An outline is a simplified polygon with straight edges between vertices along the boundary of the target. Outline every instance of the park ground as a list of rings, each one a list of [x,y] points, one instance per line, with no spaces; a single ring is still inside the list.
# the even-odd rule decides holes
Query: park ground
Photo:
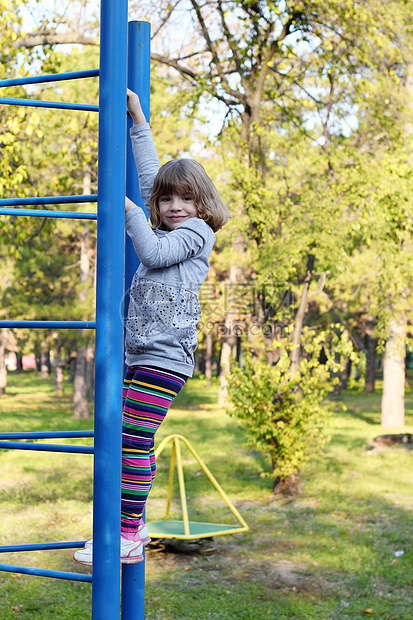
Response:
[[[173,548],[158,543],[150,546],[147,553],[146,620],[342,620],[372,617],[383,619],[413,620],[413,477],[412,472],[413,450],[403,446],[376,448],[371,440],[380,433],[380,389],[372,396],[354,388],[331,400],[333,413],[327,433],[330,441],[302,468],[300,492],[294,497],[272,495],[271,479],[260,474],[270,471],[264,457],[247,446],[245,435],[237,422],[216,405],[217,387],[207,388],[202,377],[188,382],[158,434],[158,441],[173,431],[186,435],[251,527],[247,533],[218,537],[199,545],[188,544]],[[92,464],[90,456],[2,450],[0,454],[0,544],[12,544],[86,539],[91,536]],[[91,618],[91,584],[0,573],[0,619],[5,620],[86,620]],[[7,395],[0,399],[0,431],[91,429],[93,421],[72,419],[71,386],[67,383],[62,397],[53,394],[53,380],[42,380],[30,373],[10,375]],[[195,520],[233,523],[231,515],[188,453],[183,452],[190,517]],[[88,572],[72,562],[72,550],[5,554],[1,562]],[[158,462],[158,477],[148,507],[148,521],[163,519],[169,461],[166,450]],[[407,389],[407,431],[413,427],[413,390]],[[172,517],[179,518],[179,503],[174,500]]]

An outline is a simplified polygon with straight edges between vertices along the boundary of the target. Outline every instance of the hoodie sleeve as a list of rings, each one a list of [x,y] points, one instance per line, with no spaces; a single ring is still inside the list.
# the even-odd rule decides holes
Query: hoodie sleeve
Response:
[[[204,221],[198,218],[191,218],[172,231],[159,237],[153,232],[141,208],[134,208],[126,213],[126,231],[131,238],[136,252],[142,264],[148,268],[164,268],[179,263],[200,253],[205,246],[210,244],[215,238],[213,231]]]
[[[153,140],[149,124],[143,123],[144,124],[134,125],[130,130],[131,143],[138,174],[140,191],[145,207],[149,214],[149,201],[152,191],[154,180],[160,167],[160,163]]]

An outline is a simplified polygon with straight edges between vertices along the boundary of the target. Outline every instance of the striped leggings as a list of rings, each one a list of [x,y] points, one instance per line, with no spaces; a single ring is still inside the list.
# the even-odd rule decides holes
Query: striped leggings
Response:
[[[165,417],[172,402],[184,385],[187,378],[182,375],[156,368],[141,366],[127,367],[125,375],[123,389],[122,438],[122,472],[121,495],[121,534],[125,537],[132,537],[140,525],[147,498],[156,475],[156,465],[154,445],[154,435]]]

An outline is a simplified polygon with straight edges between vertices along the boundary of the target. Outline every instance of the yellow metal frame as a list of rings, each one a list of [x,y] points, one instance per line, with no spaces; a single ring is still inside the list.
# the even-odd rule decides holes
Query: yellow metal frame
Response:
[[[169,442],[173,441],[169,472],[168,491],[165,520],[168,521],[170,512],[172,496],[175,462],[177,469],[184,530],[184,534],[174,534],[164,533],[160,534],[156,532],[156,524],[148,524],[149,535],[154,537],[173,538],[188,540],[249,531],[249,527],[208,468],[184,436],[177,434],[173,434],[165,438],[161,443],[155,453],[157,460],[166,446]],[[204,533],[191,534],[190,527],[191,523],[189,520],[185,489],[185,485],[180,442],[184,444],[196,460],[212,484],[225,502],[240,524],[240,527],[235,527],[224,530],[209,531]],[[210,526],[214,524],[206,524]],[[216,524],[218,526],[224,524]]]

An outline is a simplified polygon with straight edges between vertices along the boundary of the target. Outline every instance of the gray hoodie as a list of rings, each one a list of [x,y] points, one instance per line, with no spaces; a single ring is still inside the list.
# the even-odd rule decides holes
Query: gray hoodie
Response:
[[[128,366],[149,365],[177,372],[189,377],[193,374],[194,359],[193,354],[197,346],[196,326],[200,319],[201,313],[198,297],[199,290],[209,271],[209,257],[215,242],[215,234],[207,223],[198,218],[191,218],[172,231],[152,230],[141,207],[126,212],[126,230],[131,239],[141,263],[133,278],[130,293],[130,302],[126,326],[126,362]],[[133,126],[130,132],[133,151],[137,167],[141,194],[145,206],[149,213],[149,201],[154,179],[160,166],[148,123]]]

